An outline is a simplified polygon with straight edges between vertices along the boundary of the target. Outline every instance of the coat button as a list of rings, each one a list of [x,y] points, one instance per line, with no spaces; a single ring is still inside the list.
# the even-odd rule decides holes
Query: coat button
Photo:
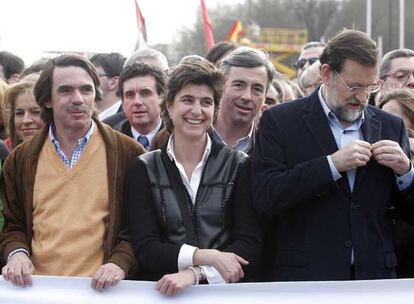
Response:
[[[352,248],[352,241],[348,240],[346,241],[345,242],[345,247],[348,248]]]
[[[350,207],[352,208],[350,209],[356,209],[360,207],[360,205],[353,202],[352,202]]]

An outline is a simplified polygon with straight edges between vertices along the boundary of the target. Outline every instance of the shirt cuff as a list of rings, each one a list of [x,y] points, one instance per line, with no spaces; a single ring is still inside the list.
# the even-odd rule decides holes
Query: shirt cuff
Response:
[[[204,265],[205,266],[200,266],[203,270],[206,276],[206,278],[209,284],[218,284],[225,283],[225,281],[220,274],[215,268],[216,267],[212,266]]]
[[[25,252],[23,253],[27,254],[28,258],[30,256],[28,251],[26,249],[22,248],[17,248],[19,249],[16,249],[12,251],[8,254],[7,261],[8,262],[11,257],[15,254],[19,252]]]
[[[410,171],[405,174],[401,176],[396,176],[396,180],[399,190],[401,191],[406,189],[412,184],[414,176],[414,170],[412,165]]]
[[[180,249],[177,262],[178,270],[181,271],[186,269],[191,266],[193,266],[193,257],[194,253],[197,248],[197,247],[192,246],[185,244],[183,244]]]
[[[327,158],[332,175],[334,181],[335,181],[339,180],[342,176],[338,171],[335,166],[331,158],[331,155],[328,155]]]

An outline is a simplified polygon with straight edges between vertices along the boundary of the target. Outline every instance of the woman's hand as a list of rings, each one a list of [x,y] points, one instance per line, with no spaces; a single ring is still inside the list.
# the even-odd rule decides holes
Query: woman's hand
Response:
[[[233,253],[227,252],[223,252],[213,249],[197,249],[193,256],[193,265],[210,265],[215,267],[222,277],[227,283],[233,283],[237,282],[244,277],[244,272],[242,268],[243,265],[247,265],[250,263],[241,257]]]
[[[177,273],[164,275],[155,285],[155,289],[161,293],[168,296],[172,296],[178,293],[188,286],[195,284],[196,278],[194,273],[191,269],[187,269]]]

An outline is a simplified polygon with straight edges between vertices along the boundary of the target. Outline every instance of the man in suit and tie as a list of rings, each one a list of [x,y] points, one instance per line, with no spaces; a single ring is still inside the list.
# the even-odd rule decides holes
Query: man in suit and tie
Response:
[[[140,49],[135,51],[124,63],[123,68],[124,70],[128,66],[136,62],[143,62],[149,64],[154,65],[160,68],[164,73],[168,74],[169,70],[168,60],[164,54],[154,49],[148,48],[144,49]],[[110,126],[115,129],[118,129],[120,124],[122,124],[126,119],[125,112],[121,109],[116,113],[110,116],[102,121]]]
[[[322,85],[309,96],[298,100],[271,108],[263,114],[260,124],[253,159],[253,192],[256,209],[260,214],[273,217],[273,234],[276,244],[272,259],[268,261],[272,280],[286,281],[293,280],[333,280],[394,278],[397,264],[388,214],[391,205],[411,222],[414,206],[412,191],[413,171],[409,157],[409,146],[405,127],[401,119],[368,105],[369,94],[378,89],[378,50],[375,43],[364,33],[353,30],[344,30],[333,37],[328,43],[320,57]]]
[[[164,72],[156,66],[147,64],[142,62],[136,62],[126,66],[120,75],[119,82],[119,88],[122,98],[122,105],[127,119],[119,123],[112,128],[131,137],[139,141],[147,151],[151,150],[153,140],[155,136],[162,128],[162,123],[160,115],[160,108],[161,96],[164,91],[166,83],[166,76]]]

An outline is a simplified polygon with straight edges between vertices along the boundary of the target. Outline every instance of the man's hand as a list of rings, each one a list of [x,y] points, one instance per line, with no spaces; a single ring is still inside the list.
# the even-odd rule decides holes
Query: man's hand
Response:
[[[381,164],[390,168],[398,175],[403,175],[409,172],[411,168],[411,164],[409,158],[405,154],[398,143],[390,140],[382,140],[377,142],[372,145],[372,154],[376,161]]]
[[[222,252],[217,250],[211,249],[197,249],[194,254],[193,259],[193,265],[210,265],[215,267],[222,277],[227,283],[232,283],[237,282],[244,277],[244,272],[241,265],[247,265],[250,263],[241,257],[233,253],[227,252]]]
[[[345,172],[351,169],[357,168],[358,167],[365,166],[369,160],[371,156],[371,147],[370,143],[363,141],[359,140],[355,140],[350,143],[333,154],[332,153],[331,158],[336,168],[340,172]]]
[[[6,265],[2,269],[2,275],[6,281],[11,281],[15,285],[24,287],[32,285],[32,280],[31,276],[35,269],[33,264],[25,252],[17,252],[11,256]]]
[[[125,279],[125,274],[124,270],[117,265],[113,263],[108,263],[99,267],[92,277],[92,282],[91,287],[97,290],[103,290],[108,288],[108,287],[116,285],[119,281]]]
[[[176,273],[164,275],[155,285],[155,289],[161,293],[168,296],[172,296],[183,290],[185,288],[191,285],[194,285],[196,281],[195,275],[193,271],[189,269]]]

